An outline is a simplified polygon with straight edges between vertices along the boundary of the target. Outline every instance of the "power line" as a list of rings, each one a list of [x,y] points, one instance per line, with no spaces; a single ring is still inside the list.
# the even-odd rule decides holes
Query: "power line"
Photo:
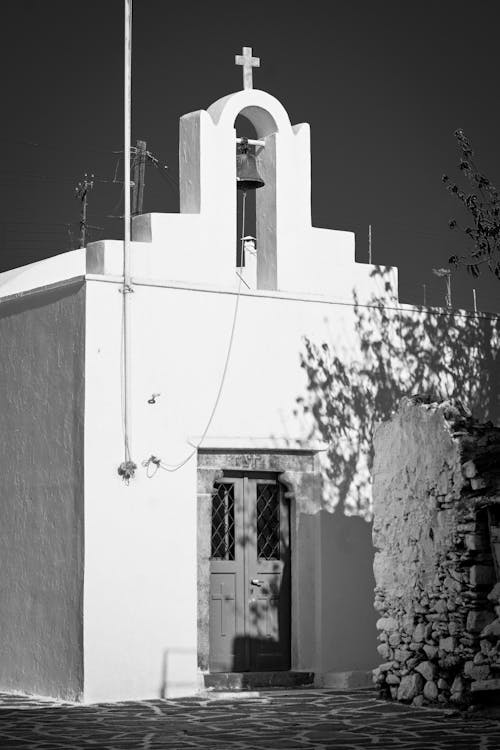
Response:
[[[67,177],[62,177],[58,176],[54,177],[50,177],[45,175],[20,173],[13,171],[6,171],[0,170],[0,175],[13,179],[23,181],[31,181],[61,183],[70,183],[74,182],[74,179]],[[98,176],[94,176],[94,182],[113,184],[114,183],[123,184],[120,180],[106,178]]]
[[[2,220],[0,223],[4,225],[7,224],[26,225],[47,226],[61,226],[65,227],[68,226],[68,222],[48,222],[32,221],[22,220],[24,221],[16,220]]]
[[[18,145],[31,147],[60,152],[61,148],[59,145],[42,143],[32,141],[20,140],[11,140],[10,142]],[[79,146],[79,151],[82,151],[90,153],[106,154],[107,155],[120,153],[119,151],[111,149],[98,149],[90,147],[83,147]],[[121,153],[124,153],[122,149]]]
[[[158,160],[152,160],[154,165],[157,169],[157,170],[161,177],[166,183],[170,188],[174,189],[177,196],[179,195],[179,190],[178,183],[171,177],[167,171],[163,171],[160,167]],[[167,168],[165,164],[164,166],[165,170]]]
[[[122,215],[114,215],[115,212],[119,207],[124,197],[124,185],[122,181],[112,180],[118,184],[122,184],[120,195],[112,210],[104,214],[106,218],[114,220],[118,219],[122,219],[125,217]],[[131,169],[135,169],[136,160],[137,156],[133,156],[131,164]],[[116,176],[118,169],[119,164],[121,160],[118,160],[117,165],[115,171],[115,176]]]

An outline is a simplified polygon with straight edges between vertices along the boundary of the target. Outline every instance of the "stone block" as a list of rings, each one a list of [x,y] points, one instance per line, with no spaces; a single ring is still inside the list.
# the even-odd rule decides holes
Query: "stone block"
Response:
[[[482,610],[476,611],[472,610],[467,614],[466,627],[467,631],[474,633],[479,633],[491,622],[495,619],[495,615],[491,612],[487,610]]]
[[[411,657],[412,653],[410,650],[404,649],[395,649],[394,654],[394,659],[398,662],[402,664],[406,662]]]
[[[496,619],[490,623],[481,631],[480,636],[482,638],[487,638],[491,640],[496,640],[500,638],[500,619]]]
[[[472,660],[468,660],[464,665],[463,670],[465,676],[470,678],[473,680],[482,680],[488,677],[490,673],[490,669],[489,665],[475,665]]]
[[[418,672],[402,677],[400,684],[397,690],[397,699],[401,701],[411,701],[418,694],[422,692],[424,684],[424,678]]]
[[[390,658],[391,653],[391,649],[389,648],[387,644],[383,643],[377,646],[377,651],[382,658],[386,660]]]
[[[487,484],[484,478],[479,476],[476,476],[470,480],[472,490],[478,490],[486,488]]]
[[[452,669],[456,667],[460,664],[461,660],[460,656],[456,654],[447,654],[438,659],[438,664],[444,669]]]
[[[463,523],[458,524],[457,529],[459,532],[466,533],[471,533],[476,531],[477,526],[474,520],[473,522],[469,522]]]
[[[443,585],[445,589],[449,592],[457,592],[461,591],[462,587],[461,582],[450,576],[447,576],[444,580]],[[448,606],[446,603],[446,610],[448,610]]]
[[[400,632],[392,632],[389,636],[388,640],[389,644],[391,647],[395,647],[399,645],[401,641],[401,637],[399,633]]]
[[[492,589],[488,595],[488,599],[492,601],[499,601],[500,603],[500,582],[497,582]]]
[[[500,679],[490,679],[492,680],[473,682],[471,685],[471,691],[474,692],[492,691],[496,691],[500,690]]]
[[[482,536],[478,534],[467,534],[464,538],[465,546],[467,550],[472,551],[477,551],[485,549],[485,544],[484,540]]]
[[[487,639],[484,639],[480,640],[480,648],[482,653],[486,655],[488,655],[492,650],[492,646],[491,642]]]
[[[425,661],[418,664],[414,669],[423,676],[426,681],[433,681],[436,675],[437,669],[436,665],[429,661]]]
[[[419,707],[423,706],[424,702],[424,697],[422,694],[418,694],[413,698],[412,703],[413,706]]]
[[[463,667],[463,671],[466,676],[470,677],[470,672],[474,666],[473,662],[472,660],[468,660],[464,663]]]
[[[475,465],[474,461],[470,460],[465,462],[462,466],[462,472],[466,478],[471,479],[477,475],[477,469]]]
[[[398,623],[394,618],[390,617],[382,617],[377,620],[376,625],[377,629],[385,631],[390,632],[394,631],[398,629]]]
[[[471,565],[469,576],[470,584],[474,586],[493,584],[495,580],[495,575],[493,566],[485,565]]]
[[[386,683],[389,685],[399,685],[401,680],[401,679],[397,674],[393,673],[388,673],[386,677]]]
[[[372,680],[375,685],[381,685],[385,680],[385,674],[380,672],[379,668],[375,668],[372,672]]]
[[[415,624],[415,616],[412,614],[405,614],[402,619],[402,625],[404,632],[411,635],[413,631]]]
[[[449,685],[447,681],[443,678],[439,678],[437,682],[437,686],[439,690],[444,691],[442,690],[447,690],[449,689]]]
[[[422,642],[418,643],[413,642],[409,644],[409,650],[410,648],[413,652],[417,652],[421,650],[423,645]]]
[[[461,676],[456,676],[452,683],[451,688],[451,692],[454,693],[463,693],[464,689],[464,684],[463,680]]]
[[[417,643],[424,641],[426,628],[424,623],[419,623],[415,628],[415,629],[413,633],[413,640]]]
[[[433,680],[430,680],[425,683],[423,690],[423,695],[425,699],[432,702],[436,700],[438,696],[438,688],[436,684]]]
[[[445,652],[451,653],[455,650],[456,642],[455,638],[450,636],[445,638],[440,638],[439,643],[439,650]]]
[[[487,665],[473,665],[470,669],[468,673],[472,680],[479,681],[486,679],[490,674],[490,667]]]
[[[423,649],[428,658],[432,660],[436,656],[438,652],[438,648],[437,647],[432,645],[427,644],[423,646]]]
[[[394,665],[394,661],[389,661],[379,665],[377,669],[382,673],[389,671]]]

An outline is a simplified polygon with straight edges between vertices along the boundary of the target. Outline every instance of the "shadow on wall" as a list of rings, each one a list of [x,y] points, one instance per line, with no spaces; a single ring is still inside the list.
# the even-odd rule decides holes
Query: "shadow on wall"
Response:
[[[499,373],[496,358],[499,348],[499,318],[461,311],[460,313],[436,308],[402,309],[389,281],[388,268],[375,266],[371,276],[385,288],[385,297],[373,297],[369,304],[360,304],[354,294],[354,311],[355,341],[354,350],[341,342],[315,341],[306,337],[300,363],[307,375],[307,393],[297,399],[296,415],[303,414],[311,423],[310,438],[319,438],[330,445],[323,463],[326,504],[348,514],[371,519],[371,494],[372,434],[375,423],[389,417],[403,396],[424,393],[435,399],[457,398],[480,419],[498,419]]]
[[[299,535],[308,539],[315,538],[318,527],[321,534],[321,571],[327,571],[327,586],[323,586],[320,611],[316,614],[320,617],[322,653],[315,656],[320,659],[317,665],[319,672],[365,670],[373,669],[378,662],[377,651],[376,613],[373,606],[373,592],[375,585],[373,570],[373,549],[371,535],[371,524],[358,517],[348,517],[342,513],[323,510],[314,515],[301,514],[299,521]],[[251,626],[253,631],[262,633],[261,637],[241,636],[234,639],[232,671],[238,672],[247,670],[260,672],[286,670],[290,669],[290,633],[289,602],[287,596],[278,598],[277,628],[268,628],[263,612],[256,609],[251,610]],[[310,570],[299,566],[299,591],[306,591],[311,584]],[[283,579],[288,579],[288,564],[283,572]]]
[[[372,669],[378,662],[376,621],[377,616],[373,606],[373,593],[375,585],[373,566],[372,524],[359,517],[346,515],[338,509],[333,513],[323,510],[315,515],[302,514],[299,521],[299,533],[310,537],[314,527],[319,524],[321,536],[321,568],[323,575],[320,618],[322,650],[319,667],[321,672],[337,672]]]

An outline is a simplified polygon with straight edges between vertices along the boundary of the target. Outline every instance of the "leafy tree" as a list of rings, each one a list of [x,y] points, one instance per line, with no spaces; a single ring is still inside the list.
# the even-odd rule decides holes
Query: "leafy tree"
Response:
[[[326,502],[340,512],[371,518],[371,483],[372,437],[375,424],[390,417],[404,395],[424,394],[432,400],[457,398],[479,418],[498,418],[500,375],[494,361],[500,348],[500,319],[432,308],[419,310],[398,304],[395,292],[386,284],[384,297],[373,296],[369,304],[360,304],[355,294],[353,311],[355,338],[346,346],[336,334],[330,341],[316,341],[305,337],[300,363],[306,374],[306,390],[297,400],[297,413],[307,418],[311,438],[320,439],[329,446],[322,460],[328,483],[323,489]],[[375,267],[371,277],[385,280],[387,268]]]
[[[460,229],[465,233],[469,245],[465,255],[454,255],[449,258],[449,263],[454,266],[464,264],[473,277],[479,276],[481,265],[485,264],[496,277],[500,279],[500,197],[496,188],[486,176],[480,172],[473,158],[474,153],[470,142],[462,130],[458,129],[454,134],[460,150],[460,159],[459,168],[470,184],[469,190],[463,190],[445,174],[442,178],[448,191],[460,201],[468,217],[466,226],[460,226],[456,219],[451,219],[449,223],[450,229]]]

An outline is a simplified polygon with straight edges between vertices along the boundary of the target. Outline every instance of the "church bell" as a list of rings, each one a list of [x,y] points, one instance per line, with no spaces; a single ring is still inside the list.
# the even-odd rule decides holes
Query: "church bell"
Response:
[[[248,140],[242,137],[241,142],[238,146],[238,152],[236,157],[237,167],[236,171],[237,189],[243,191],[254,190],[264,186],[265,182],[258,172],[257,167],[255,154],[249,152]]]

